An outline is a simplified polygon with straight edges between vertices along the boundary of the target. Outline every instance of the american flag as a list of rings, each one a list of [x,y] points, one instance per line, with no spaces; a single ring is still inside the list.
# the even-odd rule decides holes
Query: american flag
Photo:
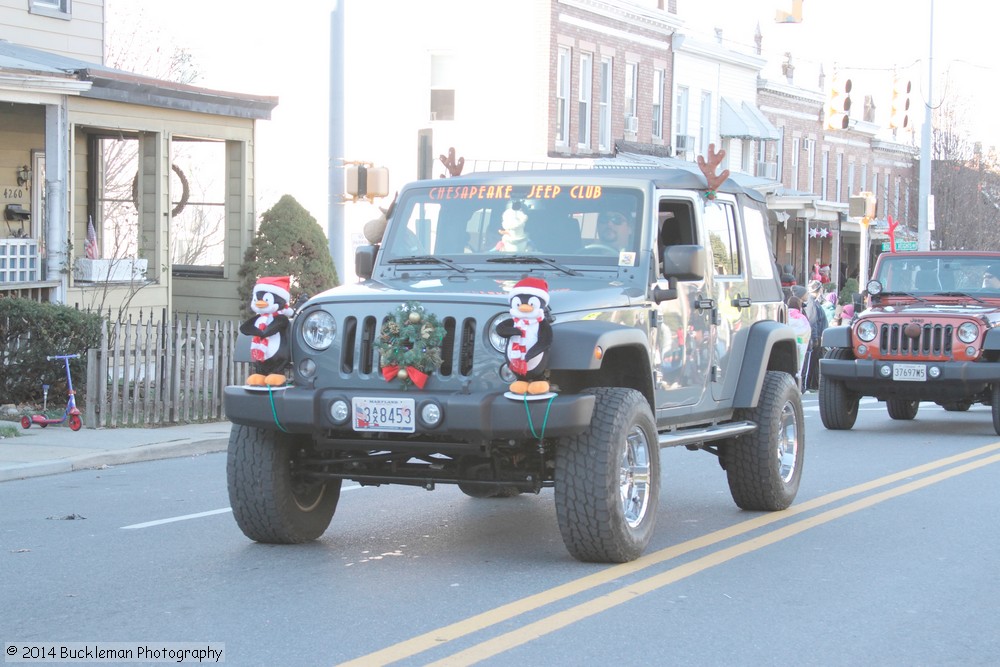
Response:
[[[97,259],[99,256],[99,251],[96,231],[93,222],[92,217],[88,217],[88,221],[87,236],[85,244],[86,256],[89,259]]]

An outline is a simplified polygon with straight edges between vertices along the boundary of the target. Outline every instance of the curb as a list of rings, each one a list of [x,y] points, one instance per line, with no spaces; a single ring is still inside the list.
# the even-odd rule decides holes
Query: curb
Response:
[[[5,468],[0,468],[0,482],[43,476],[107,466],[200,455],[225,451],[228,447],[228,439],[216,439],[197,441],[157,443],[130,447],[120,450],[81,455],[52,461],[19,464]]]

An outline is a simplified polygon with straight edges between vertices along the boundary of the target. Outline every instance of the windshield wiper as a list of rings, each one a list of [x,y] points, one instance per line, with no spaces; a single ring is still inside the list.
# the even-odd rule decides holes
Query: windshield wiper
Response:
[[[926,304],[927,300],[915,294],[909,292],[901,291],[883,291],[877,296],[882,297],[895,297],[902,296],[911,298]]]
[[[570,275],[581,275],[580,272],[565,266],[551,259],[532,255],[503,255],[505,256],[486,259],[490,263],[510,263],[514,264],[527,263],[539,263],[544,264]]]
[[[943,292],[938,292],[934,293],[934,296],[961,297],[968,298],[973,300],[981,304],[986,305],[986,302],[979,298],[974,295],[968,293],[957,291],[947,291]]]
[[[431,255],[420,255],[418,256],[389,259],[388,264],[414,264],[435,263],[444,265],[454,270],[464,273],[473,270],[468,267],[461,266],[453,261],[445,258]]]

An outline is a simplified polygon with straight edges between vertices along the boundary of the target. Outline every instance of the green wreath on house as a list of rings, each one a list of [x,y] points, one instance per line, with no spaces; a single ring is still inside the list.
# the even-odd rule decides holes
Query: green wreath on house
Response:
[[[419,302],[407,301],[388,314],[381,327],[377,348],[380,353],[380,369],[385,381],[399,380],[405,389],[412,384],[422,389],[430,374],[438,370],[442,364],[441,348],[446,332],[434,314],[427,312]]]

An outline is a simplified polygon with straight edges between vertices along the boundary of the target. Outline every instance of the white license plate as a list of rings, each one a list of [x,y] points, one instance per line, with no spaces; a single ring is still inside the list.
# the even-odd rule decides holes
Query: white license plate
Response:
[[[415,431],[414,421],[415,407],[415,399],[405,398],[375,398],[360,397],[352,399],[353,427],[354,431],[373,432],[402,432],[411,433]]]
[[[926,381],[926,366],[919,364],[903,364],[897,363],[893,365],[893,381]]]

